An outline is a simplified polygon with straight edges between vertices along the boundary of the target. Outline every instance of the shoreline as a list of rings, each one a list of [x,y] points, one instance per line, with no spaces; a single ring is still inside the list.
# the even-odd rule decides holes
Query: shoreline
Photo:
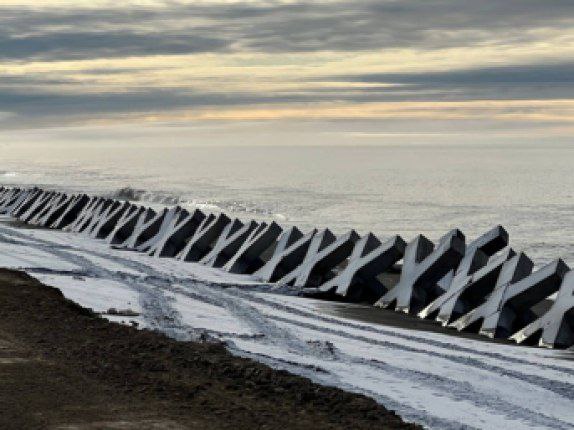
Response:
[[[168,259],[154,259],[141,254],[116,251],[96,241],[86,241],[83,235],[61,233],[57,230],[21,230],[15,227],[0,226],[4,239],[0,251],[5,265],[17,270],[25,267],[27,273],[44,284],[57,288],[69,299],[100,314],[106,313],[110,307],[133,310],[141,315],[128,318],[137,322],[141,328],[152,328],[175,339],[224,341],[231,353],[307,378],[317,384],[365,395],[411,422],[437,429],[468,427],[479,428],[562,428],[572,422],[570,394],[574,386],[572,360],[564,360],[566,352],[536,348],[519,348],[515,346],[460,338],[427,331],[396,328],[386,324],[365,323],[331,315],[317,306],[331,303],[279,294],[230,281],[213,270]],[[28,312],[24,311],[23,326],[29,325]],[[272,393],[265,396],[283,400],[283,395]],[[549,415],[539,411],[547,407],[553,412]],[[515,397],[517,390],[524,393],[520,400]],[[386,316],[393,318],[394,313],[380,311]],[[104,317],[116,321],[125,317]]]
[[[416,316],[374,306],[364,303],[354,303],[337,300],[314,297],[305,298],[314,300],[319,310],[330,316],[347,319],[351,321],[365,323],[373,323],[385,327],[393,327],[410,330],[442,334],[459,338],[475,340],[485,343],[493,343],[507,345],[520,348],[538,348],[533,345],[517,344],[513,341],[503,338],[490,338],[471,331],[460,331],[443,326],[434,319],[421,319]],[[16,219],[0,220],[0,224],[19,229],[36,230],[45,230],[46,227],[28,224]],[[539,314],[543,314],[552,304],[547,300],[539,305],[537,309]],[[398,282],[398,274],[386,275],[386,280],[393,283]],[[566,359],[574,360],[574,356],[570,354],[565,354]],[[197,264],[192,261],[187,264]]]
[[[314,297],[306,297],[306,299],[314,300],[319,310],[330,316],[347,319],[354,322],[373,323],[384,327],[388,327],[442,334],[459,338],[470,339],[486,343],[494,343],[508,345],[520,348],[538,348],[534,345],[518,344],[506,338],[490,338],[471,331],[460,331],[443,326],[434,319],[421,319],[416,316],[374,306],[364,303],[354,303],[337,300]],[[46,227],[28,224],[14,218],[0,221],[0,225],[6,225],[13,228],[32,230],[45,230]],[[546,300],[537,309],[539,314],[543,314],[552,304]],[[398,280],[398,274],[387,275],[386,280],[395,284]],[[567,354],[567,359],[574,360],[574,356]],[[187,264],[197,264],[192,261]]]

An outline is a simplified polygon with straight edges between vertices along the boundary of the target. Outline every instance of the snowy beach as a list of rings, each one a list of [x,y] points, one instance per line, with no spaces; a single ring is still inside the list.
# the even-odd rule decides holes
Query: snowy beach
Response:
[[[249,278],[170,259],[159,259],[136,253],[109,249],[106,244],[81,235],[42,229],[21,229],[5,218],[0,227],[0,265],[7,268],[22,269],[44,283],[61,289],[65,296],[115,321],[154,329],[180,340],[208,337],[224,341],[232,353],[307,377],[316,382],[367,395],[400,414],[405,419],[434,429],[457,428],[569,429],[574,423],[571,400],[574,395],[574,362],[571,351],[555,351],[500,344],[436,333],[365,322],[333,315],[324,302],[273,292],[271,286],[252,282]],[[133,311],[137,316],[106,315],[110,308]]]

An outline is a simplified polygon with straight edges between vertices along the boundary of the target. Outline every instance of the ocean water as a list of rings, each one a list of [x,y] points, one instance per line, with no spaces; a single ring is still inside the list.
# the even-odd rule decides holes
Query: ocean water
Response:
[[[499,223],[507,227],[514,250],[525,251],[539,265],[560,257],[574,267],[574,146],[565,143],[547,144],[524,143],[500,144],[453,143],[366,145],[204,145],[157,143],[113,145],[90,141],[82,144],[37,145],[3,147],[0,163],[0,185],[42,185],[50,187],[110,194],[125,186],[144,191],[143,200],[170,203],[178,202],[210,211],[224,211],[242,218],[273,219],[282,224],[299,226],[303,229],[314,227],[330,227],[335,233],[354,228],[360,233],[371,231],[382,238],[398,233],[408,240],[421,232],[434,240],[452,228],[460,228],[469,240]]]

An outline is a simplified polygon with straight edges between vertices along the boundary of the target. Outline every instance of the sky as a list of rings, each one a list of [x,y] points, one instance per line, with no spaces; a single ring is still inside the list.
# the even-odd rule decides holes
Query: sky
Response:
[[[574,3],[570,0],[410,0],[314,1],[156,0],[142,1],[118,0],[0,0],[0,129],[36,130],[50,128],[97,130],[119,127],[163,127],[167,124],[184,127],[226,127],[231,136],[240,127],[312,130],[311,134],[331,132],[375,142],[389,138],[430,139],[570,140],[574,130]]]

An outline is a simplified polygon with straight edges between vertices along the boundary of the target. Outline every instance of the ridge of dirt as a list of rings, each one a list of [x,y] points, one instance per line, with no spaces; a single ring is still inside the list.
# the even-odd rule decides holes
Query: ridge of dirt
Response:
[[[45,286],[24,273],[0,269],[0,429],[56,428],[61,429],[260,429],[419,429],[417,425],[404,423],[400,417],[368,397],[314,384],[308,379],[270,368],[254,361],[233,356],[220,344],[175,341],[159,333],[111,323],[63,297],[59,290]]]

